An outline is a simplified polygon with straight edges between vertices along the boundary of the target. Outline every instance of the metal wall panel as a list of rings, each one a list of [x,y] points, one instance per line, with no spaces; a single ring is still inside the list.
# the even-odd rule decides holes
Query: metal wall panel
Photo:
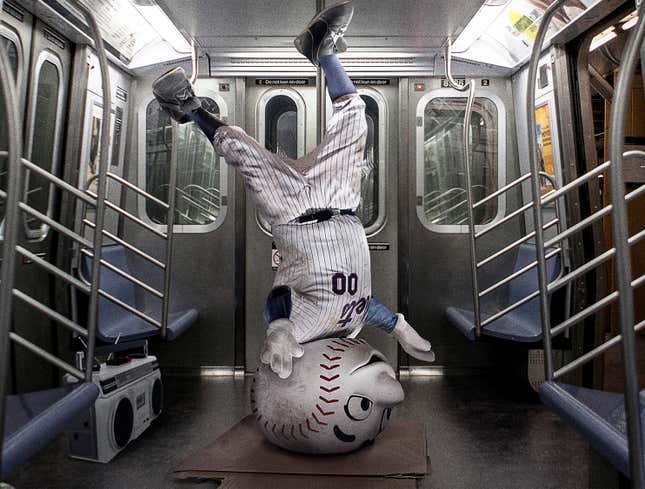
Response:
[[[238,299],[235,294],[236,279],[235,272],[236,247],[241,246],[235,239],[235,217],[236,213],[235,190],[236,174],[229,170],[227,181],[228,204],[223,222],[217,229],[205,233],[189,232],[175,233],[174,244],[170,311],[196,308],[200,315],[198,321],[174,343],[154,343],[152,353],[159,355],[161,364],[168,369],[198,372],[206,367],[223,366],[232,367],[235,362],[235,311]],[[152,79],[143,79],[132,86],[132,115],[129,126],[139,130],[131,130],[127,152],[129,163],[127,174],[130,181],[138,182],[138,172],[144,164],[139,143],[141,123],[145,124],[145,108],[152,97],[151,88]],[[195,84],[197,96],[202,89],[218,93],[226,104],[229,123],[236,124],[238,111],[235,98],[235,79],[200,79]],[[124,220],[124,238],[157,258],[164,256],[165,242],[137,225]],[[164,276],[142,259],[133,256],[129,264],[134,275],[160,288]],[[140,290],[136,300],[149,312],[159,311],[159,300]],[[126,209],[141,218],[146,218],[138,212],[142,207],[135,197],[127,195]]]
[[[472,308],[472,291],[468,237],[466,233],[439,233],[429,231],[417,217],[416,174],[417,159],[416,148],[417,107],[419,102],[428,91],[440,88],[441,79],[408,79],[409,86],[401,88],[410,95],[400,103],[409,103],[405,110],[407,114],[407,131],[410,139],[400,143],[408,147],[407,160],[400,165],[399,196],[400,214],[408,214],[402,219],[400,260],[402,287],[402,309],[406,311],[410,323],[425,337],[429,338],[437,355],[436,366],[452,368],[489,367],[499,363],[498,353],[499,349],[495,344],[483,342],[472,343],[447,322],[444,310],[449,306]],[[496,95],[503,102],[506,113],[506,160],[505,164],[506,182],[510,182],[519,176],[515,131],[514,106],[510,80],[492,78],[485,90]],[[478,243],[478,256],[482,258],[499,249],[500,242],[509,243],[521,236],[523,225],[517,218],[490,233]],[[520,195],[511,191],[506,198],[506,214],[518,208]],[[515,256],[511,253],[498,261],[500,273],[512,269]],[[484,302],[484,312],[495,305]],[[415,90],[416,83],[424,84],[423,89]],[[420,363],[410,359],[411,366]]]
[[[68,41],[39,20],[35,20],[32,35],[31,54],[28,64],[30,85],[27,91],[26,122],[24,155],[28,158],[33,157],[33,149],[44,142],[37,137],[40,129],[53,130],[53,141],[52,164],[58,168],[57,174],[62,174],[62,157],[64,153],[66,116],[68,108],[67,89],[70,81],[72,49]],[[21,392],[51,387],[59,382],[57,370],[20,347],[15,346],[15,364],[16,389]],[[15,329],[17,333],[51,352],[57,352],[57,328],[41,314],[17,301],[15,309]],[[58,102],[55,128],[44,128],[38,125],[43,114],[36,113],[37,102],[37,73],[45,60],[54,64],[59,77],[59,94],[49,93],[49,88],[44,89],[43,95],[54,96]],[[37,265],[18,259],[16,273],[16,287],[47,305],[54,306],[54,282],[50,275]],[[55,264],[56,237],[50,229],[45,238],[28,239],[23,246],[33,253],[42,256],[48,261]],[[60,193],[50,188],[52,199],[49,208],[55,218],[59,212]]]

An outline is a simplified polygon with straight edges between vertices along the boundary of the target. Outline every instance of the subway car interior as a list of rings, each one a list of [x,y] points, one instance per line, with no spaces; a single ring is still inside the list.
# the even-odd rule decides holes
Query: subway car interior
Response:
[[[406,398],[393,412],[393,420],[414,420],[425,434],[420,455],[429,462],[427,470],[410,478],[367,478],[346,468],[361,465],[339,455],[307,480],[299,470],[313,456],[291,455],[284,470],[217,469],[182,476],[181,463],[208,447],[257,409],[250,400],[267,333],[266,304],[283,260],[271,222],[256,206],[258,190],[245,185],[246,176],[224,157],[196,122],[177,123],[152,92],[157,79],[174,68],[183,67],[205,112],[247,133],[262,147],[286,161],[299,161],[316,152],[336,114],[323,68],[310,63],[294,46],[294,37],[335,0],[0,0],[0,361],[0,488],[249,488],[334,487],[478,489],[645,489],[645,80],[645,0],[351,0],[354,12],[337,54],[364,105],[366,130],[358,206],[351,211],[363,226],[371,263],[371,294],[431,342],[436,358],[431,364],[416,359],[383,330],[365,327],[356,340],[336,340],[346,346],[366,341],[391,365]],[[359,457],[380,446],[376,443],[344,457]],[[383,453],[384,465],[403,453]],[[242,472],[248,485],[234,485]]]

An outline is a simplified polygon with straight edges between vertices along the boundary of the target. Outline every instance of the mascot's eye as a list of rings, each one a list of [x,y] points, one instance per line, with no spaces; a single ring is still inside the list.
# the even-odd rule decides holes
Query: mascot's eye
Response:
[[[370,399],[360,396],[351,396],[348,400],[345,406],[345,411],[348,417],[353,420],[357,421],[361,421],[366,419],[370,414],[372,409],[373,403]]]

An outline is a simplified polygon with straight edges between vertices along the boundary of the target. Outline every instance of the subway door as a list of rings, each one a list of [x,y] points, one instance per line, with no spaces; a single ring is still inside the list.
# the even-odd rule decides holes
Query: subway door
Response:
[[[292,158],[300,158],[315,148],[316,144],[317,113],[316,106],[316,88],[314,79],[303,79],[304,85],[271,87],[272,80],[249,78],[247,82],[246,95],[246,132],[256,138],[259,143],[271,151]],[[246,370],[253,372],[258,367],[260,350],[266,334],[267,325],[262,314],[266,298],[272,287],[279,260],[279,250],[274,249],[272,236],[269,227],[258,215],[253,201],[246,191],[246,263],[245,308],[246,336]]]
[[[26,116],[23,153],[25,157],[40,167],[62,177],[62,157],[64,150],[65,126],[68,106],[67,89],[70,82],[71,64],[71,47],[69,41],[37,19],[33,28],[29,68]],[[18,391],[32,390],[59,384],[58,371],[19,346],[14,346],[16,387]],[[14,328],[15,332],[51,352],[57,352],[57,326],[16,299]],[[16,280],[17,288],[44,304],[54,308],[54,282],[51,276],[40,267],[23,258],[17,261]],[[24,171],[24,201],[41,213],[58,220],[60,212],[60,192],[51,184],[34,172]],[[48,226],[26,213],[22,213],[23,246],[31,252],[54,264],[57,238]]]
[[[410,322],[420,334],[430,340],[437,355],[435,366],[451,369],[490,367],[500,363],[502,345],[484,341],[470,342],[447,321],[445,311],[449,305],[469,309],[473,307],[463,144],[463,124],[467,97],[462,92],[442,87],[442,81],[436,78],[407,80],[403,96],[409,100],[407,123],[402,132],[409,138],[408,165],[401,165],[400,200],[405,222],[401,229],[402,305]],[[515,146],[512,91],[508,80],[490,79],[483,83],[478,79],[472,119],[473,149],[473,189],[476,202],[518,177],[517,158],[514,151],[505,148]],[[477,232],[502,219],[506,213],[518,208],[519,193],[511,192],[478,208],[475,214]],[[478,256],[480,260],[522,236],[520,219],[516,219],[488,233],[485,239],[478,240]],[[479,275],[482,289],[495,280],[483,277],[512,269],[514,256],[510,252]],[[497,304],[484,302],[483,311],[491,311]],[[424,366],[415,360],[409,359],[411,367]]]
[[[224,160],[216,154],[211,143],[193,122],[178,126],[176,205],[173,248],[170,305],[170,312],[195,308],[199,313],[199,319],[177,341],[155,343],[153,350],[168,371],[197,375],[217,371],[232,372],[236,362],[235,335],[236,308],[235,285],[235,266],[237,246],[235,232],[234,172],[228,169]],[[136,143],[130,145],[130,161],[137,161],[128,170],[129,179],[154,196],[166,202],[172,142],[172,121],[162,110],[152,94],[152,79],[145,79],[132,87],[133,105],[136,109]],[[199,78],[195,83],[195,91],[202,101],[202,107],[215,116],[231,124],[236,122],[236,87],[234,79]],[[125,239],[158,259],[165,260],[165,241],[124,218],[123,223]],[[167,232],[166,212],[153,202],[128,192],[126,209],[160,231]],[[141,258],[129,255],[129,264],[134,275],[161,290],[163,283],[163,272]],[[159,299],[140,290],[136,301],[145,311],[159,318],[161,307]]]
[[[379,79],[377,84],[374,80],[357,79],[353,81],[366,106],[365,111],[368,133],[364,155],[367,170],[362,180],[361,189],[361,202],[357,210],[357,214],[363,223],[368,240],[371,260],[371,275],[372,295],[393,311],[398,311],[398,220],[397,216],[398,118],[398,79]],[[380,330],[372,328],[364,328],[359,335],[364,338],[373,346],[384,354],[393,365],[397,365],[397,343],[392,337]],[[328,97],[327,102],[327,120],[331,117],[333,107]]]

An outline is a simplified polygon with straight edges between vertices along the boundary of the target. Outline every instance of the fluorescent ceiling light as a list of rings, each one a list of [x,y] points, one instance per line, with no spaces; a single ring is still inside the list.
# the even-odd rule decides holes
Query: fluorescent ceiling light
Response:
[[[589,51],[591,52],[617,37],[617,33],[615,31],[615,27],[613,26],[605,30],[600,33],[594,37],[591,43]]]
[[[638,16],[637,16],[629,20],[622,25],[621,27],[623,31],[625,31],[633,27],[637,24],[639,19]]]
[[[189,43],[162,9],[157,5],[138,5],[134,3],[135,8],[160,37],[170,44],[175,51],[179,53],[191,53],[191,47]]]

